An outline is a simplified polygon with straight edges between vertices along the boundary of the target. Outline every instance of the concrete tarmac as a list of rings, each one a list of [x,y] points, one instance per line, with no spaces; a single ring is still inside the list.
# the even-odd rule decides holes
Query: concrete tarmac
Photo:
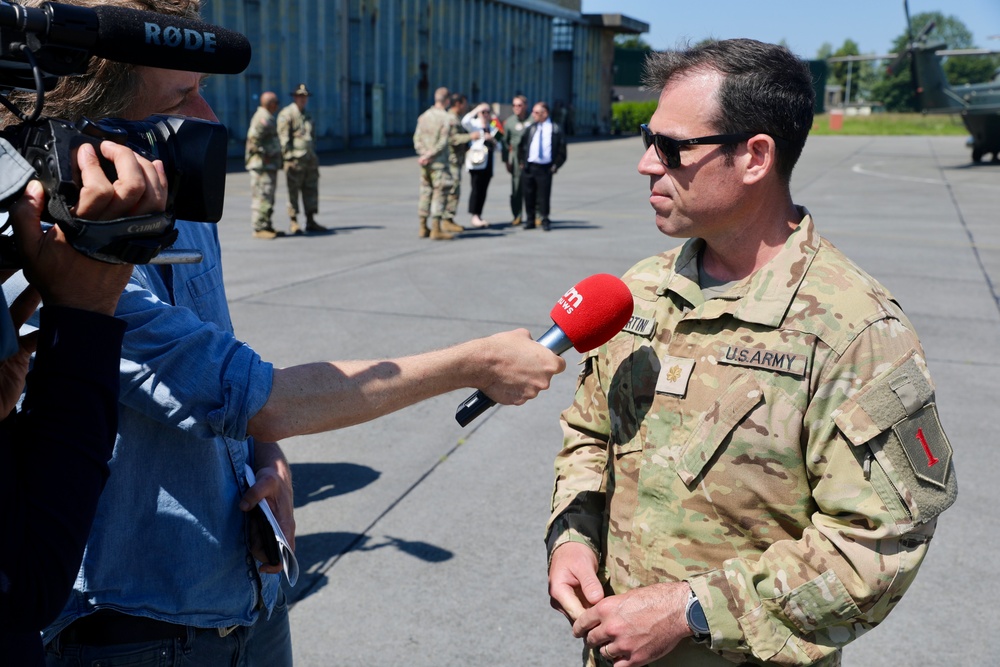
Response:
[[[296,667],[343,665],[473,666],[486,665],[578,665],[582,644],[548,603],[543,537],[552,485],[552,461],[562,442],[556,418],[572,397],[579,354],[570,351],[568,371],[555,379],[550,390],[525,406],[493,409],[464,429],[454,421],[455,408],[470,392],[451,393],[362,426],[282,442],[294,469],[300,582],[289,592]],[[571,142],[568,162],[553,180],[552,232],[509,227],[509,178],[502,166],[494,173],[483,217],[499,225],[444,243],[416,237],[417,166],[414,156],[397,151],[334,155],[321,169],[321,222],[336,233],[264,240],[250,238],[248,175],[229,174],[221,232],[227,288],[237,335],[278,366],[330,359],[386,357],[418,352],[521,326],[538,336],[550,326],[548,311],[566,289],[593,272],[622,273],[639,259],[680,244],[656,231],[648,201],[648,181],[635,170],[643,147],[638,137]],[[996,665],[994,611],[1000,588],[994,565],[1000,549],[1000,510],[990,489],[1000,481],[1000,448],[996,447],[1000,364],[1000,165],[969,165],[969,151],[959,137],[813,137],[792,179],[795,201],[811,210],[820,231],[896,295],[920,334],[937,388],[941,419],[953,445],[960,486],[959,500],[943,517],[918,579],[886,622],[845,650],[845,665]],[[274,226],[287,229],[286,190],[280,183]],[[467,220],[468,179],[465,175],[459,223]]]

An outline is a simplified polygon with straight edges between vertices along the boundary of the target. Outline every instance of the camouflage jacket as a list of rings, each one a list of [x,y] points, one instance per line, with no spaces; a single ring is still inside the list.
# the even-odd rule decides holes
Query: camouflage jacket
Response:
[[[282,151],[283,159],[287,162],[292,162],[310,156],[315,156],[314,131],[312,120],[308,112],[299,109],[297,105],[293,102],[280,111],[277,118],[277,129]]]
[[[258,107],[251,120],[247,135],[245,151],[245,165],[248,170],[276,170],[282,167],[282,149],[278,138],[276,116],[263,107]]]
[[[449,164],[453,169],[464,166],[467,152],[468,152],[472,138],[472,133],[462,125],[461,120],[455,112],[448,111],[451,121],[449,140],[449,144],[451,148],[449,156]]]
[[[523,120],[519,118],[516,114],[512,114],[503,122],[504,130],[504,134],[501,142],[502,158],[505,163],[512,165],[516,162],[517,158],[518,147],[522,136],[532,122],[532,118],[528,116]]]
[[[564,447],[558,456],[548,540],[549,551],[570,540],[587,544],[599,555],[600,575],[609,594],[659,582],[687,580],[703,605],[711,632],[710,647],[688,641],[652,665],[777,664],[840,664],[840,648],[883,620],[911,583],[923,559],[939,513],[953,502],[956,491],[950,446],[937,419],[933,389],[919,342],[906,316],[885,289],[819,236],[806,210],[802,221],[770,264],[730,288],[723,296],[705,302],[698,284],[697,258],[703,242],[695,238],[680,248],[640,262],[624,276],[634,296],[634,317],[618,336],[584,357],[574,404],[563,413]]]
[[[450,150],[448,142],[453,123],[452,116],[447,110],[432,106],[419,116],[413,137],[414,149],[419,157],[432,157],[431,162],[428,166],[434,168],[442,168],[447,166],[449,158]]]

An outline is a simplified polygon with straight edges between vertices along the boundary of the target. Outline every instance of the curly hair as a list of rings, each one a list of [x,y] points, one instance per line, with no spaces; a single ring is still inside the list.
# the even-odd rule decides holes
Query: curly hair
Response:
[[[116,62],[93,56],[84,75],[62,77],[53,90],[45,94],[45,116],[75,121],[84,116],[92,118],[123,117],[136,98],[142,94],[139,77],[135,73],[135,65]],[[197,20],[200,18],[201,0],[59,0],[65,4],[87,7],[101,5],[110,5]],[[32,107],[35,94],[16,91],[9,96],[11,100],[23,109]],[[13,114],[4,111],[1,124],[6,125],[16,121]],[[40,6],[44,0],[22,0],[22,4],[28,6]]]

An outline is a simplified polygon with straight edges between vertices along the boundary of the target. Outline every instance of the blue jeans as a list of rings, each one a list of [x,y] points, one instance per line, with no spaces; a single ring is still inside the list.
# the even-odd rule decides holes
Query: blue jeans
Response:
[[[46,667],[91,667],[94,663],[104,667],[216,667],[222,665],[231,665],[241,667],[292,667],[292,650],[287,605],[282,592],[269,620],[261,616],[253,626],[241,626],[223,638],[215,630],[189,628],[186,640],[173,640],[105,646],[63,645],[58,637],[47,647]]]

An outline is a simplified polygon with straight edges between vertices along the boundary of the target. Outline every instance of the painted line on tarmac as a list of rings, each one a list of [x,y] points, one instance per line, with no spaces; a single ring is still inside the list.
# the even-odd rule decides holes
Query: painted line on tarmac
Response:
[[[864,168],[859,162],[853,166],[851,171],[862,175],[871,176],[893,180],[938,185],[944,185],[948,184],[944,180],[907,176],[876,171]]]

